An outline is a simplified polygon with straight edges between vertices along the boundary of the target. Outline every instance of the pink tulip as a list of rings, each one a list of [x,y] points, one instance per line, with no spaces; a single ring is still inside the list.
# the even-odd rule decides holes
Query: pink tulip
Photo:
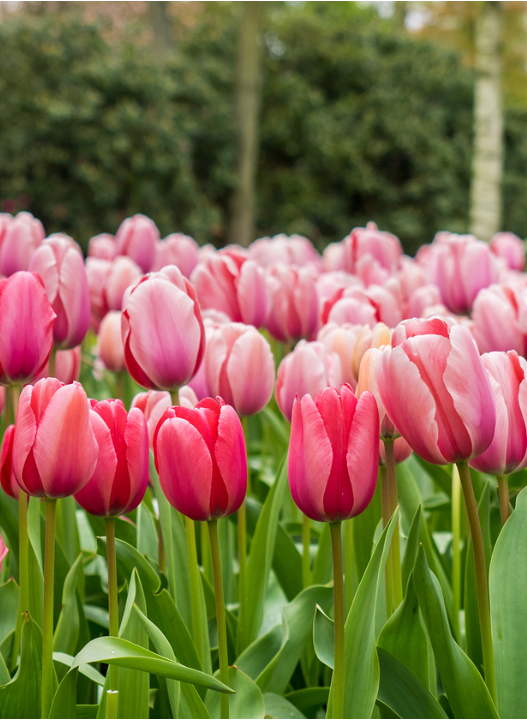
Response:
[[[111,261],[115,258],[116,252],[116,244],[114,236],[106,232],[90,238],[88,245],[88,256]]]
[[[423,317],[428,308],[441,304],[441,294],[438,287],[433,284],[426,284],[415,289],[411,294],[407,302],[405,310],[405,315],[407,319]]]
[[[68,350],[57,351],[55,355],[55,370],[54,377],[65,384],[70,384],[78,380],[80,372],[81,360],[81,346],[76,346],[78,347]],[[39,380],[45,378],[50,377],[49,361],[40,373],[36,377],[32,379],[31,384],[35,384]]]
[[[154,222],[146,216],[137,214],[123,221],[118,230],[115,237],[116,243],[116,255],[125,255],[132,259],[141,269],[145,273],[149,272],[152,268],[154,262],[156,242],[159,240],[159,232]]]
[[[368,325],[372,328],[379,320],[378,313],[376,308],[362,289],[354,287],[339,288],[332,297],[326,299],[321,305],[321,311],[320,316],[322,326],[329,322],[336,323],[337,325],[350,324]]]
[[[363,330],[363,326],[359,325],[354,325],[346,323],[340,326],[334,323],[328,323],[319,330],[317,337],[317,341],[322,343],[328,353],[334,353],[338,355],[341,361],[342,375],[342,382],[349,384],[355,390],[357,383],[357,378],[353,371],[353,356],[358,338]]]
[[[79,345],[84,339],[90,325],[90,301],[88,281],[82,255],[61,236],[45,240],[35,251],[29,264],[29,270],[39,274],[43,281],[48,298],[57,316],[55,321],[53,333],[55,345],[61,349],[68,349]]]
[[[429,280],[423,268],[414,260],[406,256],[402,256],[400,260],[400,269],[396,276],[398,281],[402,296],[404,301],[408,301],[412,294],[419,288],[428,284]]]
[[[153,270],[156,271],[168,265],[176,265],[185,277],[190,278],[192,272],[199,261],[199,247],[195,240],[189,236],[182,233],[174,233],[157,242]]]
[[[492,441],[496,420],[496,413],[490,385],[475,344],[468,330],[463,326],[450,323],[444,318],[435,317],[427,320],[405,320],[397,327],[392,338],[392,348],[385,348],[375,367],[377,388],[388,417],[416,453],[431,463],[447,464],[470,459],[482,454]]]
[[[13,446],[13,461],[15,476],[20,487],[29,495],[48,498],[58,498],[72,495],[81,490],[91,477],[95,469],[99,452],[96,438],[90,423],[90,406],[82,386],[77,383],[66,385],[53,378],[39,380],[35,386],[27,385],[20,395]]]
[[[26,383],[39,373],[47,362],[53,345],[53,326],[56,315],[47,297],[42,281],[39,276],[26,272],[19,272],[7,279],[0,279],[0,383],[5,385]]]
[[[158,391],[148,390],[150,391],[138,393],[132,400],[131,407],[140,409],[144,414],[147,425],[150,447],[153,448],[153,440],[156,427],[164,413],[172,404],[170,393],[166,391]],[[183,389],[184,388],[180,388],[180,393]]]
[[[6,546],[1,535],[0,536],[0,572],[2,569],[2,564],[8,552],[8,548]]]
[[[180,512],[196,521],[206,521],[216,518],[229,516],[238,510],[245,497],[247,485],[247,463],[245,442],[241,423],[234,409],[220,399],[206,398],[193,409],[174,407],[167,409],[157,427],[154,439],[154,455],[162,490],[171,504]]]
[[[13,219],[12,215],[9,213],[0,212],[0,257],[1,255],[1,247],[4,240],[7,229]]]
[[[362,326],[357,338],[352,357],[352,371],[357,381],[359,377],[361,363],[365,353],[371,348],[380,348],[386,345],[390,345],[392,336],[392,331],[386,324],[379,322],[372,329],[367,325]]]
[[[7,226],[1,247],[0,258],[0,269],[3,275],[8,277],[19,271],[27,270],[31,256],[35,250],[45,238],[45,232],[41,222],[28,212],[19,212]]]
[[[97,334],[100,322],[108,310],[108,308],[104,290],[107,278],[110,273],[113,262],[95,257],[88,257],[85,264],[89,290],[91,310],[91,327]]]
[[[402,253],[402,247],[397,237],[387,232],[379,231],[375,223],[369,222],[366,228],[356,228],[341,242],[344,247],[342,262],[342,267],[338,268],[351,273],[357,273],[357,263],[367,255],[381,267],[388,271],[390,275],[397,271]]]
[[[342,242],[334,242],[327,245],[323,252],[322,259],[323,270],[327,273],[339,271],[344,271],[344,256],[345,248]]]
[[[158,272],[146,276],[133,287],[126,302],[122,317],[122,333],[126,365],[134,380],[144,387],[171,391],[188,383],[199,368],[204,351],[205,333],[200,311],[193,287],[175,266],[169,266]]]
[[[527,362],[513,351],[505,353],[493,352],[482,355],[481,360],[488,373],[496,407],[496,430],[491,444],[481,455],[471,460],[470,465],[481,472],[498,476],[507,475],[527,467]]]
[[[527,302],[522,301],[524,293],[516,293],[506,285],[493,285],[480,291],[475,299],[472,316],[473,322],[472,331],[480,352],[506,351],[513,350],[524,356],[527,349]]]
[[[121,400],[91,401],[92,409],[89,419],[99,447],[99,456],[95,471],[87,484],[75,496],[75,500],[91,515],[106,517],[113,517],[133,511],[143,499],[148,482],[149,470],[149,447],[147,425],[144,415],[138,408],[133,408],[127,413]]]
[[[376,400],[379,416],[380,435],[381,439],[392,440],[399,436],[399,433],[386,413],[385,409],[378,390],[378,380],[376,380],[376,365],[383,355],[383,350],[376,348],[370,348],[365,353],[361,362],[356,393],[358,398],[366,391],[371,393]]]
[[[231,323],[230,317],[220,311],[210,309],[202,310],[202,317],[205,330],[205,348],[206,348],[209,338],[216,329],[222,325]],[[206,377],[205,360],[204,355],[200,366],[195,374],[188,384],[188,387],[192,389],[199,401],[210,395]]]
[[[398,437],[393,441],[394,457],[394,462],[396,465],[401,463],[408,459],[413,452],[411,447],[403,437]],[[386,465],[386,452],[384,442],[379,439],[379,463],[382,465]]]
[[[126,367],[121,329],[121,312],[115,311],[110,311],[103,319],[100,324],[98,336],[98,357],[109,371],[116,373],[124,371]]]
[[[179,404],[181,407],[185,407],[189,409],[193,409],[197,405],[199,401],[196,394],[192,388],[188,385],[181,387],[179,393]]]
[[[524,271],[526,263],[526,254],[525,245],[519,237],[509,232],[503,232],[495,234],[490,243],[490,248],[493,253],[500,258],[504,259],[509,269],[520,271]]]
[[[342,368],[339,356],[335,353],[328,353],[322,343],[300,341],[292,352],[283,359],[278,369],[275,393],[277,403],[286,420],[291,421],[294,399],[296,395],[303,396],[308,393],[313,397],[320,391],[329,386],[336,388],[340,387],[342,380]]]
[[[258,413],[267,405],[273,393],[275,377],[274,360],[269,343],[254,326],[236,323],[219,326],[207,339],[205,358],[205,373],[209,394],[213,396],[220,395],[226,403],[233,406],[239,415],[248,416]]]
[[[270,267],[267,271],[266,280],[269,299],[269,308],[266,320],[266,326],[272,336],[281,342],[287,343],[301,339],[311,339],[315,336],[318,329],[318,296],[316,286],[317,276],[311,267],[298,268],[281,264]]]
[[[142,276],[141,268],[131,259],[125,256],[120,256],[113,261],[110,269],[106,277],[103,289],[105,305],[108,310],[120,311],[122,308],[124,294],[128,287],[135,284]]]
[[[263,272],[254,261],[246,259],[239,254],[231,251],[212,254],[197,265],[192,274],[191,279],[196,291],[201,307],[205,309],[214,309],[225,313],[233,322],[242,322],[260,327],[264,324],[268,303]]]
[[[12,424],[7,427],[4,434],[0,451],[0,481],[2,488],[6,494],[17,500],[19,487],[14,474],[13,463],[13,445],[15,426]]]
[[[309,394],[303,396],[301,400],[297,396],[294,401],[288,462],[288,474],[291,493],[295,503],[305,515],[316,521],[333,522],[349,519],[363,512],[372,499],[376,487],[378,463],[379,422],[376,404],[372,395],[366,392],[358,401],[348,385],[342,385],[339,392],[333,388],[327,388],[318,393],[314,400]]]
[[[313,245],[307,238],[297,235],[288,236],[284,234],[279,234],[272,238],[268,237],[264,237],[256,240],[249,246],[249,256],[264,268],[279,263],[290,264],[298,266],[303,266],[313,264],[319,268],[321,264],[321,259]]]
[[[70,236],[65,233],[61,232],[56,232],[58,233],[53,233],[46,238],[44,242],[51,241],[51,243],[60,244],[65,243],[67,247],[74,250],[83,258],[83,253],[82,249],[78,243]]]

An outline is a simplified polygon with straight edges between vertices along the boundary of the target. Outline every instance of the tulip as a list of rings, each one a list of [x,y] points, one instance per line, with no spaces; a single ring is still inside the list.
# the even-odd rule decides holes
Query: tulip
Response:
[[[320,391],[329,386],[336,388],[342,384],[342,370],[340,358],[336,353],[328,353],[322,343],[301,341],[297,345],[294,350],[283,359],[278,369],[275,393],[277,403],[286,420],[291,421],[294,399],[297,394],[301,397],[308,393],[313,397]]]
[[[97,334],[100,322],[108,310],[107,302],[104,292],[105,284],[112,267],[112,261],[102,259],[95,257],[88,257],[85,264],[89,290],[91,309],[91,327]]]
[[[205,357],[205,374],[210,396],[220,395],[226,403],[233,406],[239,415],[248,416],[260,412],[268,403],[273,393],[275,374],[274,360],[269,343],[254,327],[240,323],[230,323],[219,327],[208,336]]]
[[[206,346],[209,338],[215,329],[221,325],[230,323],[231,321],[229,317],[220,311],[209,309],[202,311],[202,317],[205,330]],[[207,383],[205,368],[205,360],[203,356],[201,364],[194,376],[189,382],[188,385],[195,393],[199,401],[210,395]]]
[[[362,289],[355,287],[350,287],[346,288],[339,288],[333,295],[321,303],[320,319],[322,325],[332,322],[338,325],[348,324],[357,325],[355,324],[374,326],[379,319],[377,309]]]
[[[500,258],[504,259],[509,269],[519,271],[524,271],[526,262],[526,253],[525,246],[521,239],[512,233],[508,232],[502,232],[495,235],[490,242],[490,248],[493,253]]]
[[[2,488],[6,494],[15,499],[18,498],[19,487],[14,474],[13,465],[13,445],[15,425],[9,425],[5,431],[0,451],[0,481]]]
[[[472,316],[473,322],[472,332],[478,346],[480,353],[515,350],[519,355],[525,355],[527,348],[527,304],[523,299],[523,293],[515,293],[511,288],[504,285],[493,285],[480,291],[475,299]]]
[[[249,252],[251,259],[255,260],[261,267],[267,267],[279,263],[299,266],[304,266],[309,264],[313,264],[318,268],[321,264],[321,259],[310,240],[304,237],[297,235],[293,235],[289,237],[284,234],[279,234],[272,238],[266,237],[255,240],[249,247]]]
[[[147,425],[150,446],[153,450],[153,440],[155,431],[159,421],[165,412],[172,404],[170,394],[165,391],[159,391],[149,390],[151,391],[138,393],[132,400],[131,407],[140,409],[144,414]]]
[[[396,465],[402,463],[408,459],[413,452],[411,447],[403,437],[398,437],[393,442],[393,460]],[[379,442],[379,461],[380,465],[386,467],[387,463],[387,459],[385,443],[381,440]]]
[[[9,277],[19,271],[27,270],[31,256],[35,250],[45,238],[45,231],[40,221],[27,212],[21,212],[11,220],[7,226],[1,247],[0,258],[0,269],[3,275]]]
[[[73,497],[88,512],[92,515],[104,517],[114,517],[133,511],[143,499],[148,481],[149,449],[147,424],[144,414],[137,408],[132,408],[128,414],[121,400],[91,401],[92,411],[90,415],[91,425],[99,447],[99,457],[95,471],[87,484]]]
[[[115,239],[111,234],[103,233],[90,238],[88,245],[88,256],[111,261],[115,258],[116,252],[116,244]]]
[[[318,297],[316,285],[317,276],[311,267],[303,267],[299,268],[279,264],[268,268],[266,278],[267,288],[269,299],[269,308],[266,320],[266,326],[273,337],[284,343],[289,343],[301,339],[310,339],[314,337],[318,329]]]
[[[0,572],[2,569],[2,564],[8,552],[8,548],[7,548],[1,535],[0,536]]]
[[[108,310],[120,311],[122,308],[124,294],[128,287],[135,284],[142,276],[141,268],[131,258],[124,256],[116,258],[112,263],[104,284],[104,298],[106,306]]]
[[[363,326],[346,323],[339,327],[336,323],[328,323],[319,330],[317,337],[317,341],[322,343],[328,353],[335,353],[340,357],[342,372],[342,382],[349,384],[355,390],[357,383],[357,378],[353,371],[353,364],[352,360],[357,341],[363,329]]]
[[[116,373],[123,372],[126,368],[123,343],[121,332],[121,312],[117,311],[110,311],[102,320],[100,324],[98,336],[98,357],[109,371]]]
[[[391,343],[392,333],[389,327],[380,321],[372,329],[367,325],[362,326],[356,341],[352,356],[352,371],[355,377],[358,381],[362,359],[367,350],[371,348],[378,348]]]
[[[408,299],[406,306],[405,315],[407,319],[423,317],[428,308],[441,304],[441,294],[438,287],[433,284],[427,284],[417,288],[413,291]]]
[[[402,247],[397,237],[387,232],[379,231],[375,223],[369,222],[366,228],[355,228],[342,242],[343,247],[342,266],[339,268],[351,273],[357,273],[357,264],[367,255],[382,268],[393,274],[397,271],[402,253]]]
[[[143,272],[148,273],[152,268],[154,262],[156,242],[159,240],[159,232],[154,222],[146,216],[137,214],[132,217],[125,219],[120,226],[115,237],[117,255],[125,255],[132,259],[141,269]]]
[[[189,236],[182,233],[174,233],[157,242],[154,263],[152,270],[156,271],[168,265],[176,265],[185,277],[190,278],[192,272],[199,261],[199,247],[195,240]]]
[[[83,341],[90,324],[90,301],[88,281],[82,255],[63,237],[53,237],[44,241],[35,251],[29,264],[29,270],[39,274],[43,281],[48,298],[57,316],[53,329],[55,345],[61,349],[68,349],[77,346]]]
[[[34,385],[38,380],[49,377],[54,377],[65,384],[70,384],[78,380],[80,372],[81,360],[81,346],[67,350],[60,350],[55,353],[55,361],[54,372],[51,376],[49,361],[42,371],[31,381]]]
[[[56,315],[48,299],[41,278],[29,272],[18,272],[9,278],[0,280],[0,383],[5,385],[26,383],[39,373],[47,362],[53,345],[53,326]]]
[[[153,273],[145,277],[134,286],[128,296],[122,316],[122,333],[126,365],[134,380],[144,387],[154,389],[174,390],[188,383],[199,368],[204,351],[205,333],[199,306],[193,287],[175,266],[169,266],[157,273]]]
[[[181,387],[179,393],[179,402],[180,406],[185,408],[192,409],[197,405],[199,401],[196,394],[192,388],[188,385]]]

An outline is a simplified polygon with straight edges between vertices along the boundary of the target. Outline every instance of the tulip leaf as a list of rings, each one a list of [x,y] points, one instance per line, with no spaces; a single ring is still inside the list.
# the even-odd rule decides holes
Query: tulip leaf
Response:
[[[148,557],[152,559],[156,559],[158,555],[158,540],[155,525],[155,521],[151,513],[142,502],[137,509],[137,548],[140,554]]]
[[[332,581],[332,554],[331,535],[329,523],[324,523],[323,531],[320,534],[315,559],[313,564],[312,579],[313,584],[326,584]]]
[[[420,606],[432,645],[437,666],[448,700],[456,718],[498,718],[497,712],[482,677],[470,659],[455,642],[450,629],[446,609],[439,582],[429,569],[425,552],[421,547],[415,566],[413,578]]]
[[[121,540],[116,539],[115,543],[116,547],[117,561],[118,568],[126,580],[129,580],[135,567],[136,568],[142,585],[147,591],[156,592],[160,586],[160,578],[153,567],[144,556],[141,555],[136,548]],[[106,558],[106,537],[97,537],[98,550],[98,554]]]
[[[233,720],[237,719],[258,720],[263,719],[265,714],[265,708],[263,696],[261,691],[254,681],[249,678],[246,674],[236,667],[229,667],[229,686],[236,694],[229,697],[229,717]],[[211,718],[220,718],[220,698],[218,694],[209,690],[206,695],[205,700],[205,704],[209,712]]]
[[[21,655],[19,667],[15,676],[9,683],[0,687],[0,718],[33,718],[40,717],[41,709],[42,634],[37,624],[31,618],[27,612],[22,626],[21,645]]]
[[[0,644],[9,634],[15,630],[17,621],[19,601],[19,589],[13,578],[0,586]]]
[[[401,566],[403,587],[407,587],[408,580],[413,570],[419,549],[420,524],[421,516],[421,505],[419,505],[412,520],[408,533],[404,555],[404,556]]]
[[[378,699],[401,718],[444,718],[448,717],[439,703],[417,676],[410,671],[406,665],[380,647],[377,648],[380,666],[380,681],[378,695]]]
[[[103,675],[90,665],[84,665],[79,667],[79,672],[84,675],[95,683],[102,686],[105,684],[105,677]],[[53,652],[53,658],[54,662],[57,662],[67,666],[69,670],[73,662],[74,657],[66,653],[60,652]]]
[[[327,704],[329,696],[329,687],[312,687],[294,691],[285,695],[284,698],[293,705],[306,717],[312,718],[317,716],[317,712],[323,705]]]
[[[328,617],[317,604],[314,618],[313,629],[314,648],[316,655],[320,661],[328,667],[334,669],[334,621]]]
[[[381,483],[378,482],[373,499],[365,510],[365,511],[352,519],[354,558],[357,571],[357,577],[360,581],[370,561],[375,543],[374,539],[376,527],[381,519],[382,512],[381,503]]]
[[[432,480],[433,480],[437,487],[449,497],[451,497],[452,491],[452,469],[450,465],[442,466],[429,463],[418,455],[414,454],[412,457],[414,463],[420,465]]]
[[[58,500],[57,504],[56,519],[56,538],[62,549],[69,566],[73,565],[81,550],[80,545],[80,540],[77,526],[75,502],[74,497],[70,496]]]
[[[527,662],[527,492],[525,489],[517,496],[515,509],[503,528],[496,543],[490,565],[489,582],[491,615],[496,675],[498,708],[501,717],[519,718],[527,716],[527,685],[525,674]]]
[[[29,607],[32,618],[41,626],[43,621],[43,571],[41,537],[41,527],[43,523],[40,513],[40,499],[35,497],[30,497],[28,504],[28,571],[31,581],[29,584]],[[60,591],[60,579],[56,577],[55,586],[55,594]],[[56,557],[58,554],[56,547]]]
[[[306,717],[298,709],[298,708],[283,697],[274,693],[265,693],[263,696],[265,708],[265,718],[289,718],[301,720]]]
[[[1,520],[0,524],[2,529],[5,543],[10,550],[10,560],[18,569],[19,545],[19,536],[18,525],[19,517],[18,502],[0,490],[0,516]]]
[[[72,655],[76,652],[80,629],[80,621],[76,590],[82,574],[83,566],[83,555],[80,554],[70,569],[66,577],[63,588],[62,605],[62,609],[57,626],[54,633],[53,642],[53,649],[58,652],[63,652]]]

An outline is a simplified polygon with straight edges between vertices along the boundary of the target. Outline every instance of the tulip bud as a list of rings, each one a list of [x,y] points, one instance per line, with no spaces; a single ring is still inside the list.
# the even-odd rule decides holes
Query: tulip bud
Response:
[[[138,408],[133,408],[127,413],[121,400],[91,401],[90,421],[99,447],[99,455],[97,465],[91,479],[75,496],[75,500],[89,513],[96,516],[113,517],[130,512],[138,506],[144,496],[148,482],[149,468],[149,447],[147,425],[144,415]]]
[[[90,407],[85,392],[80,384],[65,385],[53,377],[37,381],[35,386],[28,385],[22,390],[18,408],[13,446],[13,461],[15,476],[20,487],[29,495],[48,498],[60,498],[75,494],[88,482],[95,469],[99,452],[97,443],[89,418]]]
[[[19,487],[14,474],[13,465],[13,445],[15,425],[9,425],[5,431],[0,451],[0,481],[2,488],[6,494],[15,499],[18,499],[18,491]]]
[[[162,490],[171,504],[180,512],[196,521],[206,521],[216,518],[229,516],[238,510],[244,499],[247,486],[247,463],[245,442],[241,423],[234,409],[224,403],[222,398],[202,400],[193,410],[180,407],[172,407],[166,410],[158,425],[154,438],[154,455]]]
[[[123,372],[126,368],[123,343],[121,332],[121,312],[117,311],[110,311],[102,320],[99,328],[98,339],[98,357],[109,371],[116,373]]]
[[[41,222],[28,212],[21,212],[8,223],[1,248],[0,257],[0,269],[3,275],[9,277],[17,272],[27,270],[32,254],[45,238],[45,232]]]
[[[323,389],[314,399],[309,395],[294,400],[288,463],[288,474],[291,493],[295,503],[304,514],[316,521],[333,522],[344,520],[362,513],[372,499],[376,487],[378,466],[379,420],[375,400],[369,392],[365,392],[358,401],[349,386],[341,385],[340,393],[334,388]]]
[[[159,239],[159,232],[154,222],[145,215],[137,214],[123,221],[116,234],[116,254],[129,256],[140,268],[143,272],[148,273],[152,268],[154,260],[156,243]]]
[[[167,391],[158,391],[150,390],[147,392],[142,392],[137,394],[133,399],[131,405],[132,408],[136,407],[142,411],[146,419],[149,438],[150,447],[153,448],[153,441],[154,433],[159,422],[165,411],[170,407],[172,403],[170,395]]]

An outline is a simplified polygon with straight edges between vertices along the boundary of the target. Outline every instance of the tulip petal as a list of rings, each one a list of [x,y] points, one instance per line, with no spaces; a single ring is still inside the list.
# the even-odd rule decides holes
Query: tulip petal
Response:
[[[13,444],[13,468],[18,484],[23,488],[25,492],[29,492],[29,488],[25,484],[23,474],[25,464],[33,446],[37,429],[35,414],[31,406],[31,399],[34,388],[30,384],[22,390],[19,400],[16,423],[16,429]]]
[[[272,395],[275,375],[273,355],[267,342],[259,333],[245,332],[235,341],[228,359],[226,371],[233,398],[233,405],[242,416],[249,416],[260,412],[268,403]]]
[[[125,512],[133,510],[142,500],[148,483],[149,471],[149,440],[146,420],[142,412],[136,408],[129,411],[124,435],[126,446],[126,459],[130,481],[130,490]]]
[[[62,348],[71,348],[77,346],[83,341],[89,327],[90,319],[90,305],[88,283],[83,258],[76,250],[69,248],[64,257],[60,269],[60,277],[59,294],[67,321],[67,335],[60,340],[56,338]]]
[[[235,512],[244,500],[247,488],[247,456],[243,431],[240,420],[232,407],[226,405],[221,408],[218,425],[218,434],[214,449],[214,456],[225,487],[228,499],[228,504],[222,516],[228,516]]]
[[[352,517],[362,513],[371,501],[375,491],[377,481],[378,467],[379,419],[375,397],[368,391],[362,394],[357,403],[348,437],[346,459],[348,472],[351,482],[353,502]]]
[[[75,500],[92,515],[105,517],[110,515],[110,501],[117,465],[117,458],[110,430],[99,414],[90,409],[89,414],[91,426],[98,446],[98,457],[95,470],[89,481],[80,491],[75,494]]]

